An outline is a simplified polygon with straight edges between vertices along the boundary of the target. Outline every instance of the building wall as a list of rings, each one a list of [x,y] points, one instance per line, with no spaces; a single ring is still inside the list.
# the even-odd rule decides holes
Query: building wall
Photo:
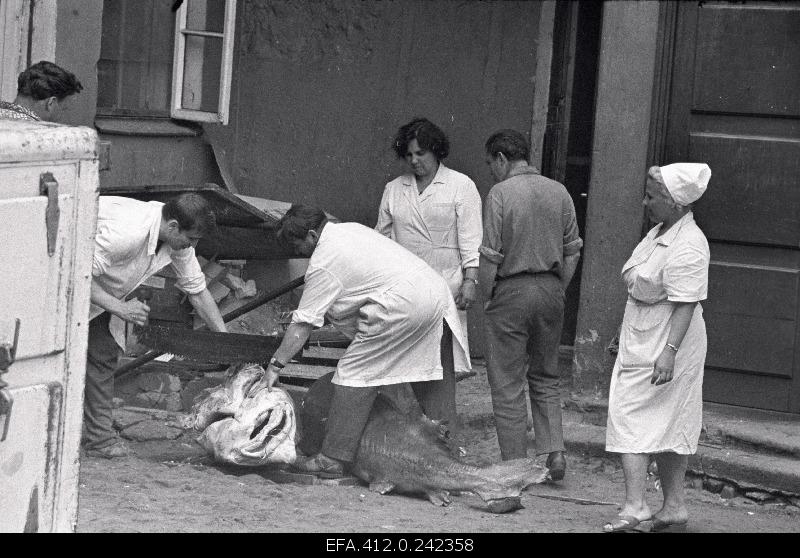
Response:
[[[530,132],[536,67],[536,46],[540,2],[363,2],[355,0],[322,3],[251,0],[240,4],[230,126],[206,126],[214,142],[226,146],[226,156],[236,188],[243,194],[318,205],[341,218],[374,225],[384,184],[405,170],[389,148],[396,129],[416,115],[429,117],[450,135],[451,153],[445,164],[471,176],[485,195],[492,182],[483,160],[483,142],[495,128],[513,127]]]
[[[618,332],[624,310],[627,294],[620,276],[622,266],[640,240],[644,216],[642,203],[647,165],[659,8],[658,1],[638,2],[605,2],[604,7],[600,54],[591,176],[589,192],[579,311],[575,344],[573,373],[576,387],[582,391],[606,394],[615,356],[608,349]]]
[[[201,130],[167,123],[161,126],[153,126],[146,121],[124,120],[99,121],[95,118],[97,99],[97,63],[100,56],[103,3],[98,0],[71,0],[58,2],[56,25],[57,34],[55,63],[75,73],[85,88],[75,99],[64,122],[70,124],[97,127],[98,136],[109,156],[101,159],[100,187],[119,185],[138,185],[222,182],[211,147]]]

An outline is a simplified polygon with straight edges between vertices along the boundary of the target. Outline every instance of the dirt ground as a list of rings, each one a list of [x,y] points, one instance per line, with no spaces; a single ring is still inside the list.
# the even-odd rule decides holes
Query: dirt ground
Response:
[[[136,455],[118,459],[82,458],[80,478],[78,532],[241,532],[342,533],[524,533],[599,532],[605,519],[616,514],[623,495],[623,475],[618,460],[569,454],[567,477],[559,484],[534,485],[521,495],[524,509],[502,515],[488,512],[479,497],[466,493],[454,496],[450,507],[436,507],[421,497],[394,494],[384,495],[371,492],[365,485],[305,484],[286,482],[267,468],[249,468],[219,465],[210,461],[189,430],[176,439],[130,443]],[[781,504],[759,504],[745,498],[724,499],[701,489],[686,488],[690,517],[688,532],[800,532],[800,508]],[[495,433],[490,420],[471,420],[465,425],[467,463],[486,464],[500,460]],[[481,390],[481,377],[459,382],[459,410],[465,412],[488,404],[488,393]],[[660,506],[661,496],[652,477],[648,483],[648,501],[655,512]],[[568,499],[573,498],[595,501],[581,504]]]

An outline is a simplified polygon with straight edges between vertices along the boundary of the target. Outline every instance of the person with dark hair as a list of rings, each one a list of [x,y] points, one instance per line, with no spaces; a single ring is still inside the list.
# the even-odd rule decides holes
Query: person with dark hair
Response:
[[[41,61],[29,67],[18,76],[18,87],[17,96],[13,103],[0,101],[0,118],[11,119],[38,120],[57,122],[61,120],[69,99],[84,88],[74,74],[48,61]]]
[[[206,285],[205,277],[196,258],[194,248],[202,237],[212,234],[216,228],[215,217],[202,195],[187,192],[163,203],[113,196],[100,196],[92,271],[91,300],[84,405],[84,429],[82,442],[86,455],[109,458],[127,455],[130,451],[117,435],[112,425],[112,400],[114,388],[114,374],[121,351],[125,345],[125,323],[145,325],[150,309],[146,303],[135,298],[125,300],[138,286],[169,264],[177,277],[176,286],[187,294],[191,305],[212,331],[226,332],[226,327],[218,308]]]
[[[409,382],[441,380],[442,374],[440,343],[445,322],[452,330],[456,345],[450,349],[465,359],[466,345],[455,305],[445,280],[425,262],[393,241],[358,223],[331,223],[320,209],[294,204],[280,222],[278,237],[293,247],[298,255],[309,257],[302,297],[280,346],[274,354],[261,380],[250,392],[270,388],[278,381],[280,370],[303,347],[313,328],[322,326],[326,318],[352,341],[339,361],[332,380],[334,393],[321,452],[298,461],[295,467],[301,471],[327,476],[340,476],[354,457],[375,398],[380,393],[395,401],[416,401]]]
[[[497,183],[489,190],[484,209],[484,234],[480,252],[480,282],[485,304],[486,363],[499,444],[502,460],[527,457],[527,408],[523,386],[528,383],[537,455],[547,455],[546,465],[552,480],[562,480],[566,471],[559,386],[558,350],[562,329],[565,291],[576,269],[582,244],[578,229],[573,201],[563,185],[542,176],[537,169],[528,163],[529,145],[525,136],[514,130],[499,130],[485,142],[486,162]]]
[[[449,287],[459,312],[462,332],[467,333],[467,310],[477,298],[478,250],[481,239],[481,198],[473,181],[468,176],[444,166],[443,160],[449,155],[449,140],[441,129],[425,118],[416,118],[398,129],[393,145],[397,157],[405,161],[410,172],[394,179],[386,185],[380,205],[376,230],[400,244],[422,259],[443,276]],[[455,400],[455,372],[472,370],[467,350],[465,359],[453,357],[451,332],[446,328],[441,344],[445,371],[442,381],[415,385],[415,390],[429,418],[446,421],[455,435],[459,429]]]

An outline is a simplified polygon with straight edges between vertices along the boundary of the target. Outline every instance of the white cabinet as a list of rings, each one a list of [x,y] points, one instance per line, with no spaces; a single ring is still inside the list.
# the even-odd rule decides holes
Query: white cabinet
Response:
[[[50,123],[0,120],[0,369],[6,356],[13,353],[13,360],[0,377],[0,532],[73,532],[77,518],[79,459],[92,260],[97,210],[98,165],[96,133],[91,128],[62,126]]]

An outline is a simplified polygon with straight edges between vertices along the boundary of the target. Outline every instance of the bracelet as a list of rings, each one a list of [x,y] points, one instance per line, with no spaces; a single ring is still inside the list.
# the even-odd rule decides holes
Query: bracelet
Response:
[[[465,277],[464,280],[465,281],[470,281],[474,283],[477,286],[479,283],[477,279]]]
[[[678,347],[670,343],[667,343],[666,346],[674,352],[677,353],[678,351]]]
[[[278,361],[274,356],[270,359],[269,364],[270,366],[274,366],[276,368],[281,369],[285,368],[285,364]]]

